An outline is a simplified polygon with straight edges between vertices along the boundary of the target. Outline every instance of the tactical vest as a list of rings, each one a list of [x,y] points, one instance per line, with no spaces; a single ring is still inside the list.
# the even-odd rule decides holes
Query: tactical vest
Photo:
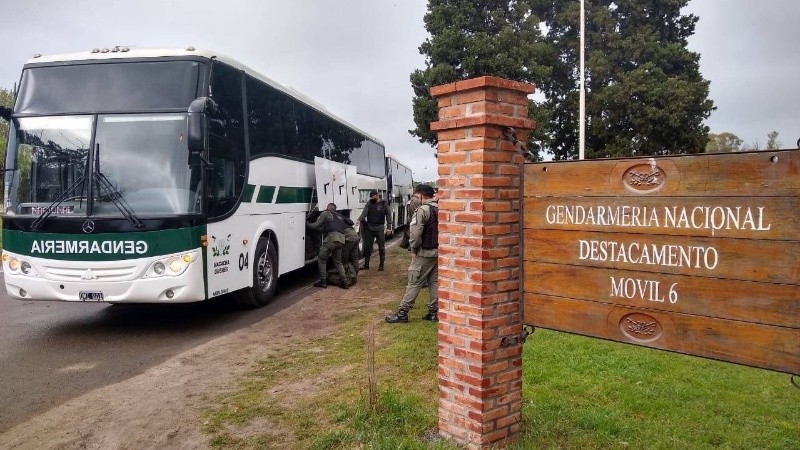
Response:
[[[343,218],[338,214],[332,212],[332,220],[328,221],[323,225],[322,230],[326,235],[331,232],[344,232],[347,226]]]
[[[368,224],[375,225],[383,225],[386,221],[386,214],[385,212],[387,207],[385,201],[379,201],[374,203],[369,202],[367,208],[367,217],[366,217]]]
[[[434,249],[438,248],[438,207],[429,204],[430,211],[430,215],[423,227],[421,247],[424,249]]]

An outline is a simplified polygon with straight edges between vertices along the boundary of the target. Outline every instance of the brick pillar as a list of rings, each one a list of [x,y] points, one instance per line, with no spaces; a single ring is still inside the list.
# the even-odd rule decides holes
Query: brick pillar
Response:
[[[520,191],[522,155],[517,153],[502,132],[505,127],[513,127],[521,141],[535,124],[527,118],[527,95],[533,93],[535,86],[493,77],[481,77],[431,88],[431,93],[438,101],[440,120],[431,124],[431,130],[438,132],[439,194],[439,345],[438,374],[440,398],[439,427],[441,435],[471,449],[481,449],[511,441],[521,429],[521,344],[501,346],[503,337],[518,336],[522,331],[520,226]]]

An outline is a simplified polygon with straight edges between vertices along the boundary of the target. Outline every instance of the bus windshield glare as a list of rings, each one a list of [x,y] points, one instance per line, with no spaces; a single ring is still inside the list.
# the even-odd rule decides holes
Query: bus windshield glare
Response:
[[[186,114],[179,113],[164,114],[130,114],[98,115],[95,130],[92,116],[57,116],[20,118],[13,120],[12,140],[8,160],[12,170],[6,214],[19,215],[39,215],[47,211],[56,215],[85,215],[88,211],[89,180],[96,180],[100,174],[107,179],[113,192],[97,183],[93,186],[92,215],[107,216],[123,215],[115,203],[120,196],[137,216],[156,216],[199,213],[201,204],[200,187],[200,167],[189,165],[186,141]],[[93,156],[90,142],[94,133],[95,144]],[[56,202],[64,193],[68,194],[61,203]],[[88,170],[94,177],[84,178]]]

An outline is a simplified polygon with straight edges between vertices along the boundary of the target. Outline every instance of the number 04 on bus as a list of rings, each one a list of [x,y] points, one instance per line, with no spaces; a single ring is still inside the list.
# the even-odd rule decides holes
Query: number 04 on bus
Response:
[[[7,291],[12,297],[28,300],[131,302],[197,302],[233,291],[244,305],[262,307],[273,297],[279,275],[302,267],[316,257],[313,244],[319,238],[306,231],[306,217],[320,203],[334,202],[343,212],[360,211],[372,189],[387,195],[385,149],[380,141],[328,112],[324,107],[221,54],[192,48],[157,50],[123,48],[34,58],[24,65],[11,121],[6,159],[2,260]]]

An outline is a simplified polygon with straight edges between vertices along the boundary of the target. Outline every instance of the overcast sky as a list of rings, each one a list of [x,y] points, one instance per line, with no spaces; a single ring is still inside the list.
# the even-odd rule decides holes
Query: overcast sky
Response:
[[[426,0],[97,0],[0,0],[4,44],[0,49],[0,86],[11,88],[18,79],[22,65],[36,53],[49,54],[89,50],[93,48],[132,45],[140,47],[182,47],[190,45],[222,52],[279,82],[291,86],[326,106],[329,110],[384,141],[389,152],[411,167],[417,180],[426,181],[436,179],[436,162],[431,148],[407,134],[413,126],[409,73],[425,64],[417,48],[427,36],[422,19],[426,11]],[[713,132],[732,131],[748,143],[758,142],[763,148],[768,131],[777,130],[784,147],[793,147],[800,136],[798,108],[800,88],[795,71],[800,65],[800,51],[795,30],[800,21],[800,4],[795,0],[692,0],[686,10],[701,17],[695,34],[690,41],[690,49],[701,54],[701,72],[711,83],[711,97],[718,108],[707,122]]]

